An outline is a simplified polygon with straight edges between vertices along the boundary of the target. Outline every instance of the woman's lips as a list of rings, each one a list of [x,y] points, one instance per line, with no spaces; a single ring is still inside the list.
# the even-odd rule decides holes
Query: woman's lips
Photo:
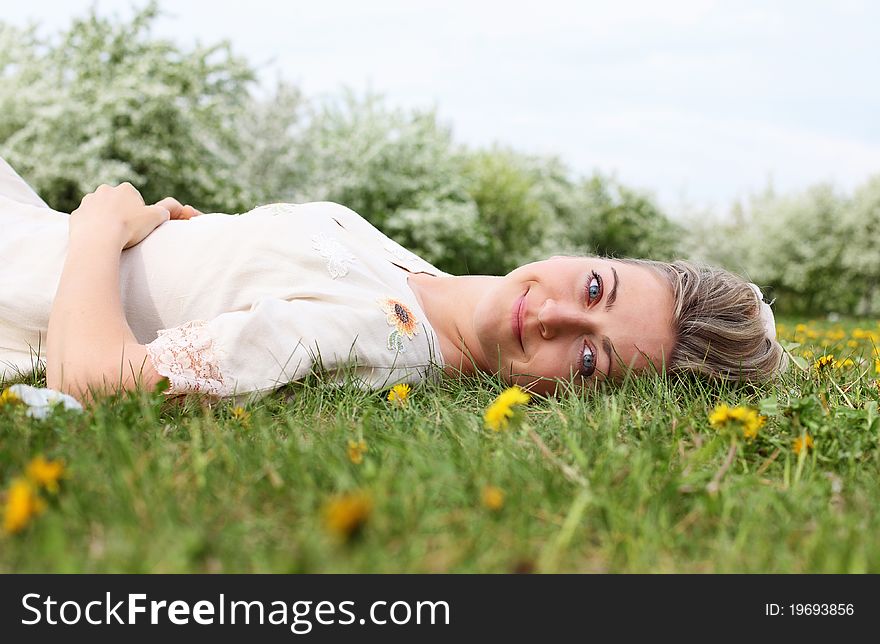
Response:
[[[515,300],[512,310],[512,326],[514,337],[516,337],[524,352],[523,336],[523,321],[525,306],[525,300],[528,290],[525,293]]]

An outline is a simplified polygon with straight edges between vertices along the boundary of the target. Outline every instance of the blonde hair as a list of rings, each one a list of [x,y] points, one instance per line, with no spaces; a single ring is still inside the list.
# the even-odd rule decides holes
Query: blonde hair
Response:
[[[777,341],[767,337],[760,315],[761,307],[756,295],[746,280],[726,270],[708,265],[682,260],[668,262],[614,257],[614,261],[642,266],[655,271],[671,286],[674,298],[673,325],[676,340],[671,355],[667,357],[665,365],[668,372],[688,372],[701,374],[718,379],[740,381],[758,381],[767,380],[788,368],[788,356]]]

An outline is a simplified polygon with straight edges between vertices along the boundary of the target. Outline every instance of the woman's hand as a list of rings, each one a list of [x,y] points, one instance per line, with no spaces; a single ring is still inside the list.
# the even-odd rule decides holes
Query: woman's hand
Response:
[[[104,184],[84,197],[79,207],[71,213],[70,226],[71,235],[83,233],[91,237],[98,236],[105,238],[109,235],[123,249],[136,245],[163,223],[171,218],[186,219],[201,213],[188,206],[183,206],[174,198],[167,198],[152,206],[147,206],[139,192],[130,183],[126,182],[114,187]]]
[[[169,211],[171,219],[182,219],[187,220],[203,214],[202,212],[189,205],[183,205],[176,199],[172,197],[166,197],[155,204],[155,205],[164,207]]]

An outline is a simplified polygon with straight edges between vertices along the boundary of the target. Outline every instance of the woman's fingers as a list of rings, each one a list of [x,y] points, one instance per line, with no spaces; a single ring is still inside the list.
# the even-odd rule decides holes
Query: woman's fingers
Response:
[[[170,213],[170,219],[190,219],[191,217],[201,215],[201,212],[189,205],[183,205],[176,199],[172,197],[166,197],[155,204],[155,205],[165,207]]]
[[[155,206],[164,207],[169,213],[171,219],[178,219],[182,218],[180,214],[183,207],[181,203],[176,199],[172,197],[167,197],[154,204]]]
[[[157,222],[157,226],[160,225],[171,218],[171,213],[169,209],[161,204],[157,204],[152,206],[146,206],[145,209]]]
[[[124,246],[125,249],[135,246],[152,233],[157,228],[170,219],[170,211],[162,205],[157,204],[150,206],[145,206],[136,216],[133,212],[128,221],[128,241]]]

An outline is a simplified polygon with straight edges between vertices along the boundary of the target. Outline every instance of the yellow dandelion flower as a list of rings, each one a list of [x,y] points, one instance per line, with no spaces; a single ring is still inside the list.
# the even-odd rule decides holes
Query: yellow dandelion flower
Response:
[[[730,420],[730,407],[724,403],[716,406],[709,416],[710,425],[714,427],[720,427]]]
[[[856,348],[859,346],[859,342],[855,340],[848,340],[846,345],[850,348]]]
[[[523,405],[528,403],[530,399],[530,395],[517,386],[513,386],[501,393],[486,410],[484,414],[484,420],[486,427],[496,432],[507,428],[511,419],[514,414],[514,407],[518,405]]]
[[[880,374],[880,359],[875,359],[875,365],[874,363],[875,372],[878,374]]]
[[[350,439],[348,442],[348,450],[347,450],[349,459],[354,465],[362,464],[364,455],[368,450],[366,442],[363,440],[356,441]]]
[[[353,492],[335,496],[326,503],[323,509],[324,525],[328,532],[345,540],[349,539],[359,533],[367,522],[372,512],[373,506],[372,498],[365,492]]]
[[[500,511],[503,507],[505,499],[505,494],[500,488],[491,485],[487,485],[483,487],[481,494],[481,500],[484,507],[494,512]]]
[[[402,384],[398,384],[391,388],[388,394],[387,399],[388,401],[396,404],[402,407],[407,404],[411,389],[410,385],[404,383]]]
[[[816,371],[821,371],[824,369],[833,365],[835,360],[834,354],[826,354],[819,357],[813,365]]]
[[[809,434],[805,434],[804,436],[796,438],[793,443],[793,450],[795,454],[800,454],[802,450],[813,448],[814,444],[814,440]]]
[[[857,328],[852,331],[852,337],[856,339],[864,339],[868,337],[868,332],[861,328]]]
[[[26,477],[32,484],[38,487],[43,487],[48,491],[53,494],[58,492],[58,481],[65,473],[65,467],[63,462],[59,460],[55,461],[48,461],[41,455],[33,458],[26,468]]]
[[[852,359],[847,358],[843,360],[833,360],[833,369],[841,369],[855,365]]]
[[[753,410],[748,410],[748,414],[743,424],[743,434],[745,438],[751,440],[756,437],[760,429],[766,423],[766,418]]]
[[[0,395],[0,406],[17,404],[22,402],[20,397],[13,392],[12,392],[10,388],[5,388]]]
[[[725,404],[719,404],[709,415],[710,425],[718,429],[726,429],[735,428],[740,430],[745,438],[750,440],[756,437],[760,428],[764,425],[766,418],[758,414],[756,410],[741,406],[731,407]]]
[[[4,515],[4,529],[6,533],[11,534],[19,532],[25,528],[33,518],[45,510],[45,503],[38,495],[35,486],[26,479],[18,478],[13,480],[8,491]]]
[[[800,323],[801,324],[797,324],[795,328],[795,332],[799,334],[805,333],[808,331],[808,327],[806,324]]]
[[[250,413],[245,408],[240,406],[237,406],[232,409],[232,415],[233,419],[242,423],[243,424],[247,424],[250,419]]]
[[[812,359],[815,355],[813,351],[811,350],[806,350],[802,352],[802,356],[807,359]]]

